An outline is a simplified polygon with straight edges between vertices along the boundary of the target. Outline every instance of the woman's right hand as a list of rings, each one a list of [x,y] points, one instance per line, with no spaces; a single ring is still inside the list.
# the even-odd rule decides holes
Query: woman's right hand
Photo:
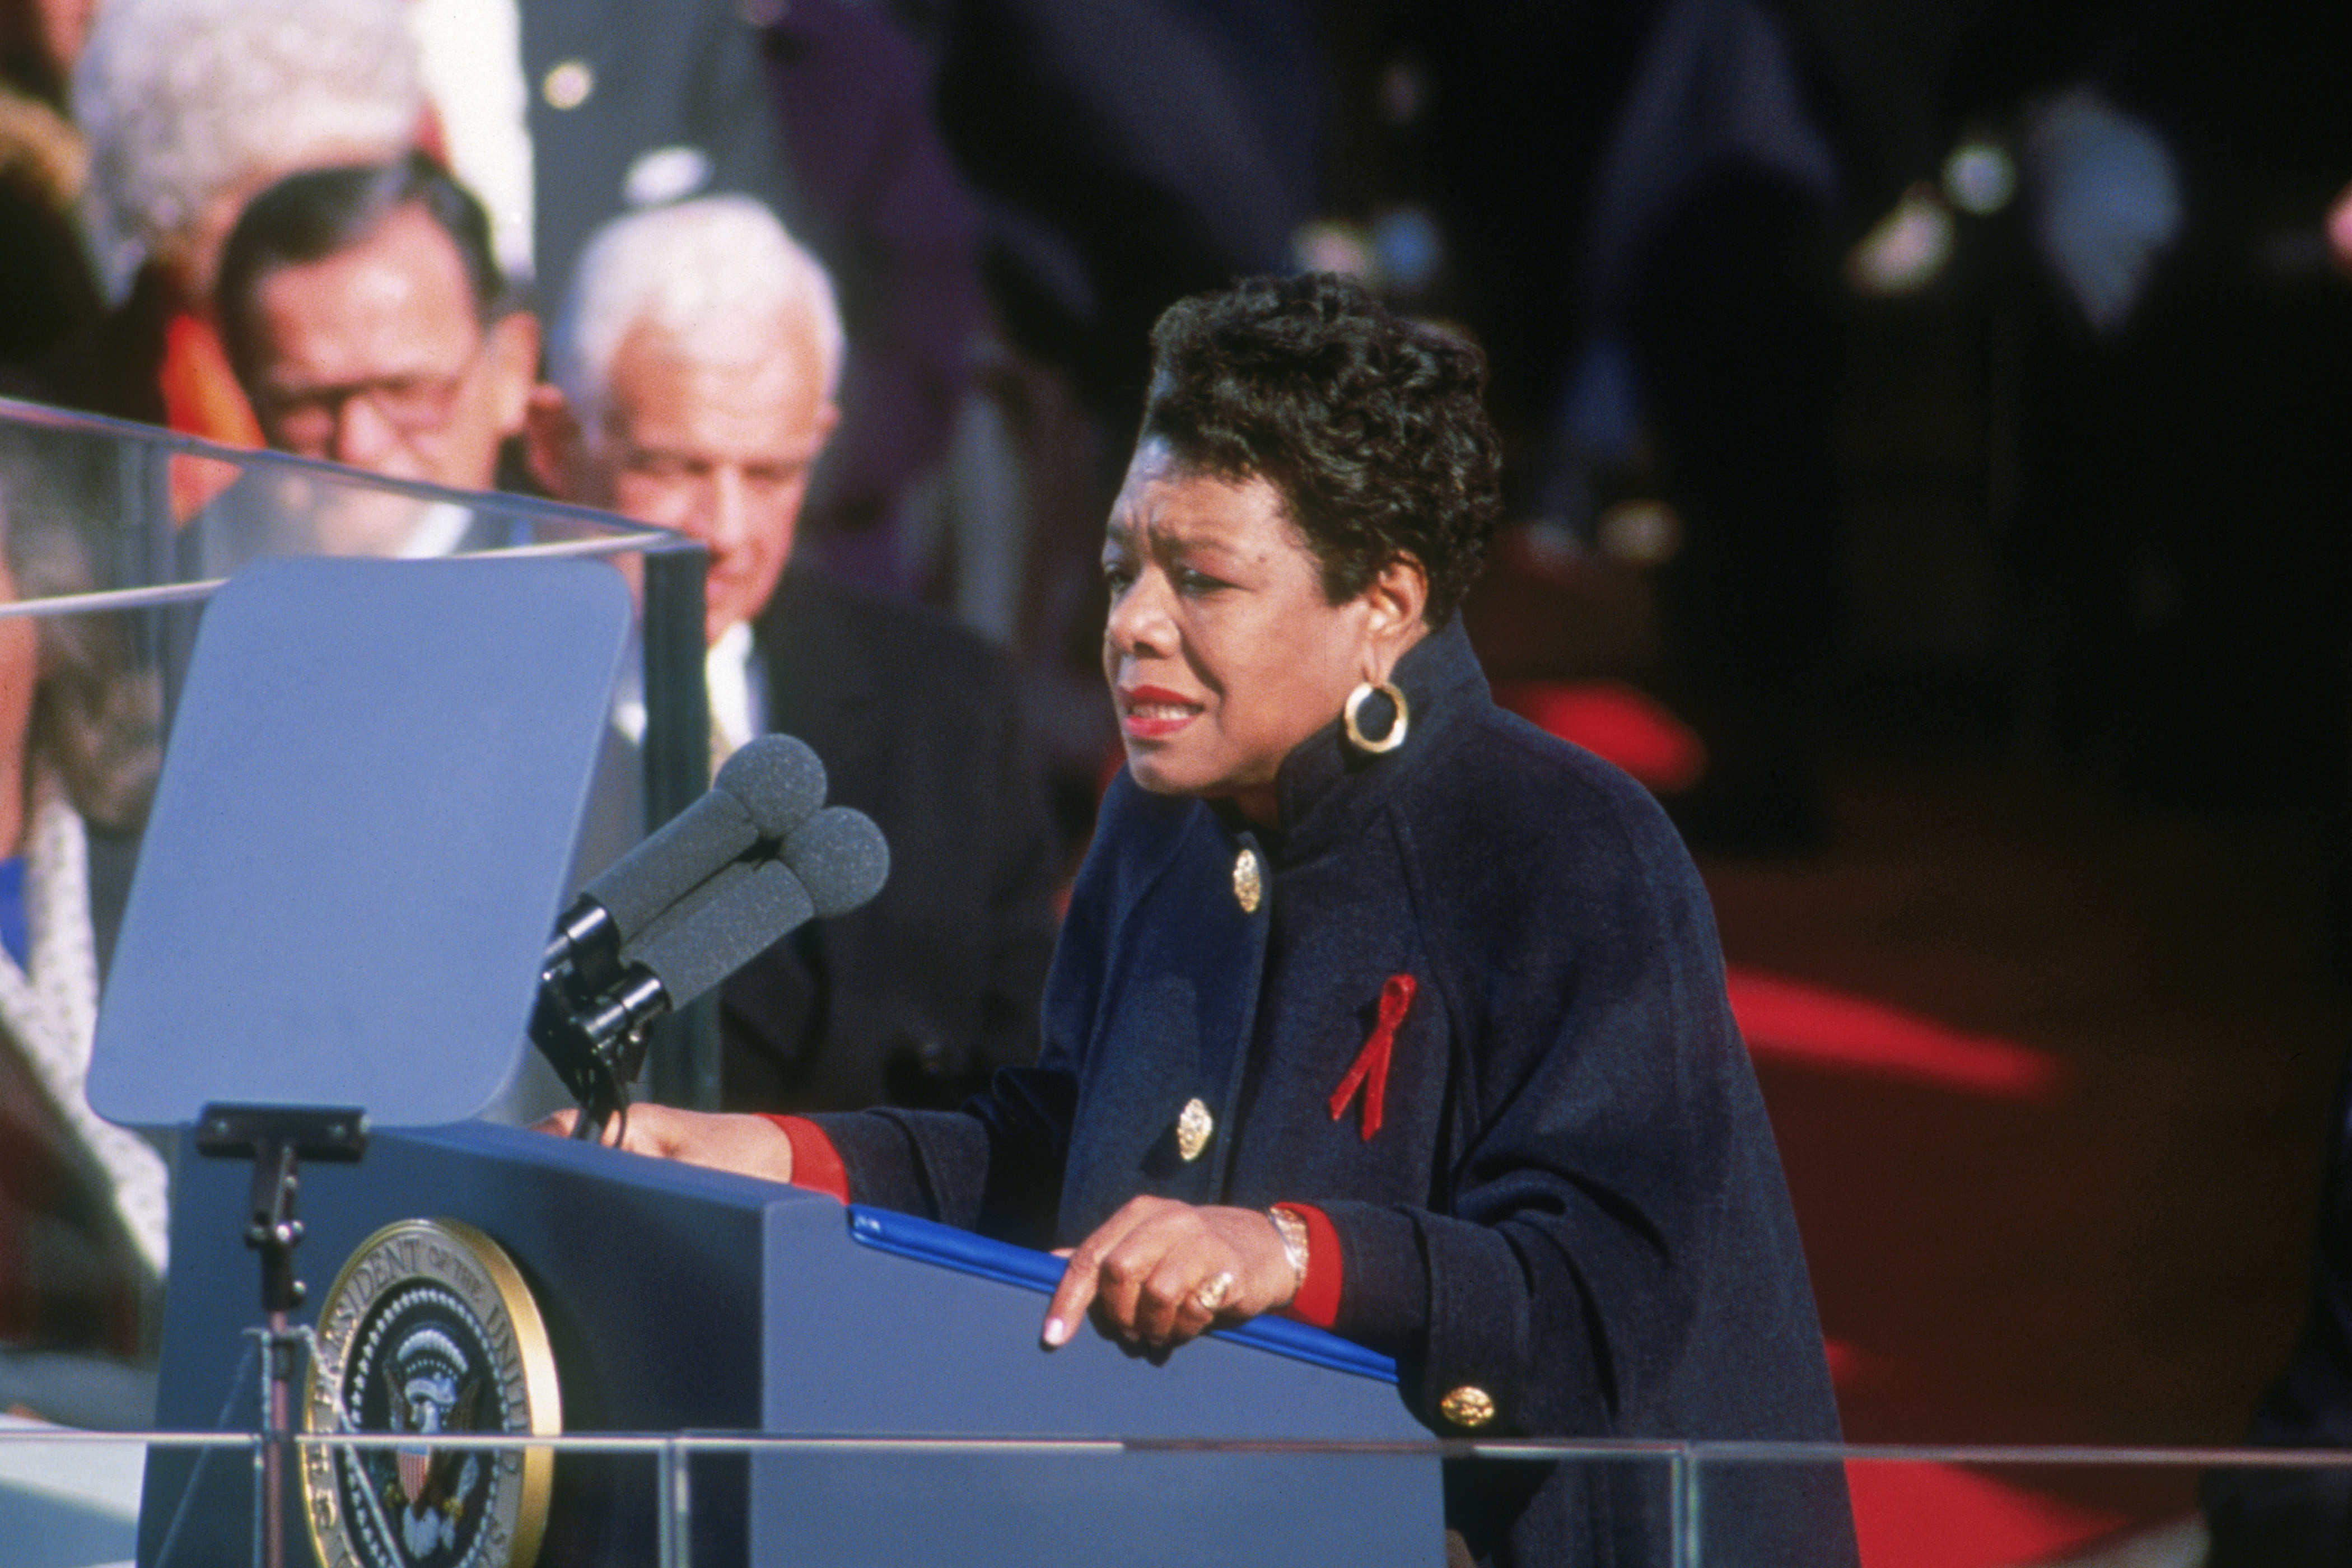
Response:
[[[1081,1316],[1091,1313],[1106,1335],[1149,1350],[1169,1350],[1213,1327],[1236,1323],[1290,1304],[1299,1283],[1279,1234],[1263,1211],[1192,1205],[1147,1194],[1131,1199],[1073,1250],[1051,1301],[1040,1339],[1047,1350],[1066,1343]]]
[[[789,1138],[774,1122],[757,1115],[698,1112],[647,1103],[635,1105],[605,1124],[602,1142],[632,1152],[679,1161],[780,1183],[791,1182],[793,1151]],[[567,1108],[535,1124],[535,1131],[569,1137],[580,1113]]]

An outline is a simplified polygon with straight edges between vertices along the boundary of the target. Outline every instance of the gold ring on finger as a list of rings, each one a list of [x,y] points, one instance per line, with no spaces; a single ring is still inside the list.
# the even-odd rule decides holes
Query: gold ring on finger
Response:
[[[1194,1293],[1193,1300],[1203,1310],[1213,1314],[1225,1301],[1235,1282],[1235,1278],[1231,1271],[1220,1271],[1204,1281]]]

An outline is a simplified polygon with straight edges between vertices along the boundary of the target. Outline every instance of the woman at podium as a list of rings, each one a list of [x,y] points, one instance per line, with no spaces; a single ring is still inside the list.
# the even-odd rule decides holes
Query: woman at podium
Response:
[[[1456,614],[1498,514],[1497,441],[1481,405],[1482,357],[1454,336],[1397,318],[1343,279],[1254,280],[1172,308],[1154,330],[1155,372],[1135,454],[1107,527],[1105,669],[1127,751],[1067,911],[1045,1004],[1042,1054],[956,1112],[878,1111],[801,1118],[714,1117],[641,1106],[625,1120],[628,1147],[794,1182],[1068,1254],[1041,1332],[1048,1352],[1085,1325],[1157,1354],[1213,1327],[1282,1311],[1395,1356],[1410,1408],[1439,1435],[1835,1440],[1838,1432],[1815,1313],[1769,1127],[1727,1005],[1709,904],[1664,814],[1629,778],[1496,708]],[[1664,1563],[1672,1554],[1663,1466],[1464,1466],[1447,1479],[1448,1552],[1479,1563]],[[1852,1563],[1843,1474],[1827,1467],[1731,1468],[1707,1480],[1709,1533],[1745,1563]]]

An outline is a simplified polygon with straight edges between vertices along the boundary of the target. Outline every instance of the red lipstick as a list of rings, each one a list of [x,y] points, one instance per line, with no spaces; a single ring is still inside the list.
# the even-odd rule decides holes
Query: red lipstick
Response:
[[[1117,706],[1123,735],[1134,740],[1157,740],[1171,737],[1192,721],[1202,710],[1202,704],[1196,700],[1162,688],[1148,685],[1118,689]]]

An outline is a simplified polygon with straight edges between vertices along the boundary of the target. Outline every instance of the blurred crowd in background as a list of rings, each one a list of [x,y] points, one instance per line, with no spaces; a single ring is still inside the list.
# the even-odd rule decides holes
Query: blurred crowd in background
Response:
[[[1082,849],[1116,739],[1099,680],[1101,529],[1139,409],[1150,324],[1173,300],[1252,273],[1340,269],[1482,345],[1507,450],[1510,524],[1465,617],[1505,700],[1624,763],[1660,793],[1696,848],[1751,857],[1815,853],[1838,831],[1822,772],[1824,737],[1862,692],[1954,693],[2021,752],[2090,768],[2128,796],[2200,813],[2309,812],[2352,910],[2352,544],[2341,461],[2352,418],[2352,9],[2276,0],[6,0],[0,4],[0,392],[249,446],[290,443],[249,397],[224,325],[223,249],[252,199],[301,171],[423,159],[480,200],[495,286],[472,285],[476,326],[558,310],[592,235],[615,217],[723,193],[753,197],[824,265],[845,338],[831,432],[784,549],[835,581],[960,620],[1008,666],[1065,869]],[[499,486],[564,494],[526,450],[520,415],[496,428]],[[78,1319],[116,1350],[137,1337],[120,1312]],[[192,470],[184,518],[216,500]],[[397,414],[399,388],[345,389]]]
[[[1893,7],[1746,0],[1318,5],[1303,0],[713,0],[647,15],[599,5],[12,0],[5,15],[0,348],[10,391],[255,445],[263,438],[210,332],[216,250],[245,200],[288,171],[423,148],[484,200],[509,276],[551,305],[589,230],[623,210],[723,190],[764,201],[832,271],[851,342],[841,421],[802,528],[803,555],[856,582],[944,607],[1013,652],[1076,842],[1110,734],[1093,685],[1097,531],[1137,406],[1148,325],[1171,300],[1254,272],[1333,267],[1473,334],[1490,355],[1518,530],[1473,622],[1501,676],[1635,675],[1706,746],[1676,808],[1693,837],[1737,849],[1805,849],[1830,831],[1812,763],[1822,704],[1857,654],[1979,667],[2005,681],[2036,744],[2090,748],[2146,789],[2216,804],[2333,792],[2343,777],[2344,643],[2327,471],[2347,300],[2331,269],[2326,216],[2352,172],[2352,110],[2340,89],[2351,24],[2327,7],[2147,0],[2050,7],[1989,0]],[[1938,433],[1901,451],[1900,409]]]

